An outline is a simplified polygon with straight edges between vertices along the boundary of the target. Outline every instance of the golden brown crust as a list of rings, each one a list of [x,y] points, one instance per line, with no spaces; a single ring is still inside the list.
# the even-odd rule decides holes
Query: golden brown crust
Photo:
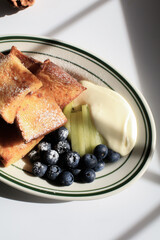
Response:
[[[18,58],[25,67],[33,73],[35,74],[36,72],[40,67],[42,63],[39,61],[31,57],[28,57],[28,56],[24,54],[20,51],[14,46],[12,46],[10,53]]]
[[[22,104],[17,112],[16,119],[17,124],[22,133],[22,135],[26,142],[28,142],[39,137],[47,134],[50,132],[55,130],[65,124],[67,120],[61,109],[60,109],[55,100],[54,96],[52,92],[48,91],[48,88],[43,87],[34,93],[26,96]]]
[[[62,108],[80,94],[85,88],[72,77],[61,68],[54,64],[48,60],[43,63],[43,64],[34,59],[32,59],[27,56],[23,54],[14,47],[13,47],[10,53],[14,53],[21,61],[28,68],[38,62],[39,66],[39,70],[36,75],[43,83],[43,87],[33,94],[25,97],[23,104],[19,109],[17,113],[16,120],[17,124],[22,132],[22,135],[26,142],[36,138],[37,137],[48,133],[52,131],[65,124],[67,120],[63,114],[59,106]],[[42,97],[36,97],[40,95]]]
[[[20,132],[15,125],[16,124],[8,124],[2,119],[0,119],[0,154],[1,160],[4,166],[6,167],[14,163],[25,156],[34,146],[38,144],[43,137],[41,137],[35,140],[33,140],[29,143],[25,144]]]
[[[36,0],[9,0],[10,3],[15,7],[20,9],[24,9],[25,8],[33,5],[35,1]]]
[[[55,97],[55,99],[58,105],[63,109],[63,107],[76,98],[80,93],[86,89],[84,86],[83,86],[74,78],[60,67],[53,63],[49,60],[47,60],[43,63],[33,58],[29,57],[25,55],[14,46],[11,49],[11,53],[20,59],[20,60],[24,65],[27,68],[39,78],[43,83],[43,85],[48,87],[48,91],[51,90]]]
[[[9,56],[6,56],[0,60],[0,113],[4,120],[9,123],[13,123],[14,121],[17,109],[21,103],[23,99],[28,93],[33,92],[40,88],[42,85],[41,81],[26,68],[24,66],[17,57],[11,54],[7,55]]]
[[[0,111],[1,115],[4,119],[0,119],[0,155],[2,163],[7,166],[17,161],[24,156],[48,133],[55,130],[65,124],[67,120],[61,109],[67,104],[77,97],[85,88],[80,83],[61,68],[53,63],[49,60],[46,60],[43,64],[36,60],[25,55],[13,46],[10,53],[7,57],[0,53]],[[16,123],[19,127],[18,129],[15,124],[8,124],[3,120],[5,120],[11,123],[14,119],[16,113]],[[23,141],[29,142],[27,144]],[[31,73],[32,71],[36,76]]]
[[[43,86],[47,86],[49,90],[53,92],[56,101],[62,110],[63,109],[65,105],[66,105],[76,98],[80,93],[86,89],[85,87],[84,87],[75,79],[69,74],[60,67],[53,63],[49,60],[47,60],[42,64],[40,69],[36,75],[42,82]]]
[[[0,51],[0,60],[4,58],[4,56]]]

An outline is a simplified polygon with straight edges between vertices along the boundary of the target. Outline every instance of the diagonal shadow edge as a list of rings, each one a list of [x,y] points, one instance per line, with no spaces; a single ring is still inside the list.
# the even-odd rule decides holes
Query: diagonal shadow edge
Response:
[[[120,236],[117,238],[114,239],[117,240],[127,240],[132,238],[133,237],[134,237],[140,233],[143,229],[148,227],[151,223],[153,223],[154,220],[155,222],[158,217],[159,219],[160,213],[160,205],[157,206],[150,212],[146,215],[133,226]]]
[[[111,1],[109,0],[101,0],[97,1],[91,5],[86,8],[82,10],[78,13],[71,17],[67,20],[56,27],[52,30],[51,30],[47,32],[43,34],[48,37],[53,36],[61,32],[72,25],[76,22],[77,22],[83,18],[87,15],[91,13],[96,10],[103,5],[107,3],[105,2]]]
[[[160,30],[159,26],[160,18],[159,12],[160,6],[160,1],[156,1],[154,5],[150,0],[138,0],[132,1],[124,0],[120,0],[122,12],[126,26],[127,31],[130,42],[131,47],[138,76],[141,87],[142,92],[149,104],[157,126],[160,121],[159,108],[160,97],[159,93],[160,83],[159,79],[160,73],[159,63],[160,61],[160,44],[159,46],[160,38]],[[157,139],[160,135],[160,129],[157,127]],[[160,159],[160,146],[157,148],[157,152]],[[158,138],[157,143],[159,144]]]

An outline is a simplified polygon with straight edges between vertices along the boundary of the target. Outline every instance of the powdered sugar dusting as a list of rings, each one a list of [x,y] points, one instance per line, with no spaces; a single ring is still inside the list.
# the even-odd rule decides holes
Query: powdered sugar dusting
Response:
[[[65,116],[64,115],[59,107],[55,101],[54,97],[52,92],[50,92],[47,90],[42,88],[32,95],[28,96],[28,102],[24,101],[22,108],[18,111],[17,116],[17,120],[23,136],[26,140],[26,141],[30,141],[32,139],[46,134],[56,129],[65,124],[66,120]]]
[[[12,123],[14,120],[17,108],[18,108],[21,100],[25,95],[35,88],[36,89],[40,88],[41,83],[37,78],[24,67],[21,63],[19,59],[11,55],[6,55],[0,63],[0,104],[1,114],[6,121],[10,123]]]

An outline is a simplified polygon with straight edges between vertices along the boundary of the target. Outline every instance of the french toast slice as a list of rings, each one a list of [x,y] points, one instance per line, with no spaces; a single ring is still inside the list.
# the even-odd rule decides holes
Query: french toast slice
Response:
[[[55,99],[58,105],[63,109],[65,105],[66,105],[76,98],[80,93],[86,89],[82,84],[81,84],[74,78],[60,67],[55,64],[49,60],[47,60],[43,63],[35,59],[24,54],[20,51],[14,46],[12,46],[11,51],[12,54],[19,58],[26,68],[27,68],[33,73],[42,81],[43,85],[48,87],[48,91],[50,90],[49,89],[54,93]]]
[[[22,158],[33,148],[40,142],[43,137],[40,137],[26,144],[24,141],[20,131],[17,128],[15,124],[7,124],[1,117],[0,122],[0,157],[3,164],[6,167],[14,163]]]
[[[8,55],[0,59],[0,114],[5,121],[9,123],[13,123],[14,121],[17,109],[21,103],[23,99],[28,93],[33,92],[37,90],[42,86],[42,82],[23,65],[17,57],[11,54]]]
[[[12,46],[10,53],[18,58],[25,67],[33,73],[37,73],[36,72],[40,67],[42,63],[42,62],[39,61],[35,59],[24,54],[20,51],[14,46]]]
[[[62,109],[69,103],[77,97],[80,93],[86,89],[82,84],[81,84],[74,78],[60,67],[55,64],[49,60],[46,60],[40,67],[39,71],[37,72],[36,76],[42,81],[43,85],[47,87],[49,91],[53,92],[55,99],[57,103],[60,107]]]
[[[0,60],[4,58],[4,53],[3,55],[0,51]]]
[[[26,142],[30,142],[31,140],[47,134],[50,132],[55,130],[63,125],[68,121],[60,108],[57,104],[54,97],[53,92],[49,91],[48,92],[48,87],[43,87],[39,89],[39,90],[32,94],[27,95],[19,108],[17,112],[16,118],[16,122],[18,126],[21,131],[22,135]]]

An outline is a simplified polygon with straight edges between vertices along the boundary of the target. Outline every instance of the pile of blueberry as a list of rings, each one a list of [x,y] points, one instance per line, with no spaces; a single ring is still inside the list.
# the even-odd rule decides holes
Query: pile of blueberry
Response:
[[[71,146],[67,139],[68,135],[68,130],[64,127],[62,127],[57,130],[49,134],[38,144],[36,148],[31,151],[28,156],[33,163],[33,167],[32,171],[35,176],[42,177],[58,185],[63,186],[67,186],[71,185],[74,181],[84,183],[88,183],[93,182],[96,176],[96,172],[101,171],[105,166],[105,162],[115,162],[120,159],[120,154],[113,151],[107,148],[106,145],[101,144],[96,146],[94,150],[93,154],[86,154],[82,157],[76,152],[71,150]]]

